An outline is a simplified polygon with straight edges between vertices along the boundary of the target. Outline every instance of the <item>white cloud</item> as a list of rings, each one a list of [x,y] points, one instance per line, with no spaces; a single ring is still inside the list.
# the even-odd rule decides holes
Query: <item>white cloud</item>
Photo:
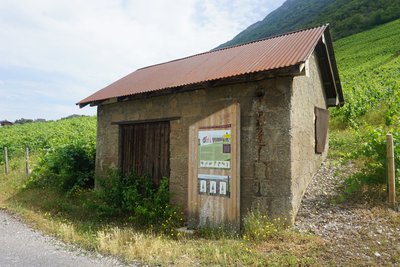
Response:
[[[253,22],[261,19],[284,1],[258,0],[241,1],[237,0],[176,0],[172,2],[163,0],[139,1],[91,0],[87,1],[71,0],[16,0],[0,2],[0,57],[0,69],[18,70],[18,78],[0,74],[0,97],[9,94],[12,87],[13,94],[21,95],[20,99],[30,91],[38,95],[44,95],[42,104],[38,97],[31,107],[42,112],[42,108],[62,100],[71,101],[71,107],[75,108],[74,103],[138,68],[202,52],[209,50],[230,39]],[[66,116],[70,109],[58,109],[56,116]],[[14,109],[10,119],[20,118],[19,111]],[[0,114],[6,114],[5,105],[0,105]],[[26,70],[30,74],[34,73],[35,79],[24,74]],[[18,82],[20,87],[10,86]],[[43,115],[37,117],[46,117],[47,113]],[[81,110],[72,113],[83,112]]]

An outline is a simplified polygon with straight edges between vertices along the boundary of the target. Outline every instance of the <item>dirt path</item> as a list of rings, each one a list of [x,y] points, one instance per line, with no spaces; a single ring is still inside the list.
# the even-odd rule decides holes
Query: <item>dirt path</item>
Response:
[[[6,267],[11,266],[72,266],[76,267],[85,266],[124,266],[115,259],[88,252],[80,249],[70,247],[59,241],[51,237],[43,235],[39,232],[35,231],[31,229],[14,216],[9,214],[4,211],[0,210],[0,266]]]
[[[319,236],[326,241],[327,246],[327,250],[324,256],[328,261],[333,262],[339,266],[400,266],[400,217],[399,213],[389,209],[383,205],[369,204],[365,201],[349,201],[339,204],[334,204],[334,200],[342,193],[342,187],[345,177],[349,175],[353,169],[351,165],[343,166],[326,161],[309,186],[303,200],[297,217],[296,228],[303,232],[313,233]]]

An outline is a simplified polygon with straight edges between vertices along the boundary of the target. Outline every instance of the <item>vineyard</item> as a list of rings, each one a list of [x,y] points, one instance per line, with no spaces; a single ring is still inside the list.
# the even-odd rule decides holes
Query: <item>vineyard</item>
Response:
[[[345,106],[338,110],[334,110],[334,117],[347,125],[356,126],[364,123],[385,125],[398,124],[400,116],[400,19],[382,26],[342,39],[335,42],[335,51],[346,102]]]
[[[378,184],[385,185],[386,181],[386,146],[385,141],[386,133],[390,132],[394,135],[395,147],[395,159],[397,168],[396,172],[398,178],[400,174],[400,80],[400,19],[367,31],[336,41],[334,45],[346,103],[341,109],[332,110],[332,119],[330,127],[331,134],[330,141],[330,155],[341,161],[355,161],[360,172],[349,179],[347,191],[353,192],[363,185],[368,184],[374,185]],[[380,189],[385,190],[383,185]]]
[[[23,156],[27,147],[34,159],[29,163],[32,172],[25,185],[34,185],[44,187],[53,187],[65,192],[71,192],[80,188],[92,188],[94,183],[95,146],[96,142],[96,117],[77,117],[79,118],[63,119],[58,121],[29,123],[7,127],[0,128],[0,165],[4,164],[5,159],[4,155],[6,146],[8,153],[8,159],[11,164],[11,171],[19,169],[18,163]],[[0,174],[6,172],[6,165],[0,169]]]
[[[32,153],[43,153],[44,150],[48,151],[74,143],[85,144],[95,147],[97,121],[96,117],[78,117],[80,118],[65,119],[56,121],[29,123],[7,127],[0,128],[0,164],[2,164],[4,160],[4,147],[8,148],[10,158],[23,155],[26,147],[28,147]]]

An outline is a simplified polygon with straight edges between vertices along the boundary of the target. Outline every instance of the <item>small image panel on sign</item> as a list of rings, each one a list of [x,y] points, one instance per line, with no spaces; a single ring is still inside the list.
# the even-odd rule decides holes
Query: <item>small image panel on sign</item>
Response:
[[[210,181],[210,194],[216,194],[217,192],[217,185],[216,181]]]
[[[200,193],[207,193],[207,184],[206,180],[200,180]]]
[[[225,196],[226,194],[226,182],[219,182],[219,194]]]
[[[223,153],[231,153],[231,144],[223,144]]]

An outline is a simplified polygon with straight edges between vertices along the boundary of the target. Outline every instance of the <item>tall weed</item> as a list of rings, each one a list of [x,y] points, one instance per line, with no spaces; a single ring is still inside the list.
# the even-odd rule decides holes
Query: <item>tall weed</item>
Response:
[[[251,211],[244,217],[243,222],[243,238],[245,241],[256,242],[256,243],[270,239],[275,236],[284,229],[285,221],[279,218],[272,219],[266,215],[261,213],[261,212],[257,210],[255,211]]]

